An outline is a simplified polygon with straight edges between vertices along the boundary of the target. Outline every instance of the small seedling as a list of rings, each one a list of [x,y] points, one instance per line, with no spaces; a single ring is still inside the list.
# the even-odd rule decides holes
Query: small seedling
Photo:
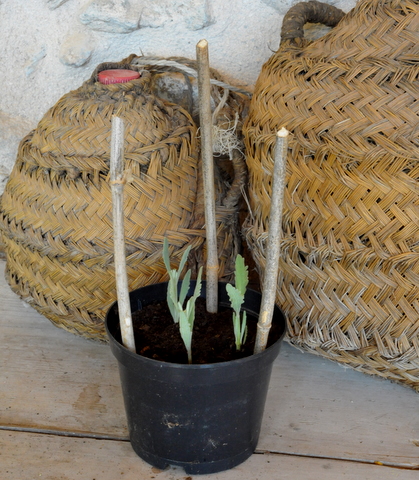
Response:
[[[195,303],[201,292],[201,287],[202,267],[199,269],[193,296],[188,299],[184,309],[183,305],[189,290],[190,284],[191,270],[188,270],[183,278],[179,294],[178,293],[178,285],[180,277],[187,260],[191,246],[186,249],[181,259],[178,270],[171,269],[169,255],[168,242],[165,237],[163,248],[163,258],[169,277],[167,296],[167,303],[172,316],[175,323],[179,325],[180,334],[186,348],[188,356],[188,363],[192,364],[192,353],[191,348],[193,327],[195,316]]]
[[[247,319],[245,310],[242,313],[242,319],[241,316],[241,307],[243,303],[247,285],[248,285],[248,268],[245,264],[244,259],[239,253],[236,258],[235,267],[235,288],[232,284],[227,284],[226,287],[233,311],[233,322],[236,347],[237,351],[240,351],[246,339],[247,331]]]

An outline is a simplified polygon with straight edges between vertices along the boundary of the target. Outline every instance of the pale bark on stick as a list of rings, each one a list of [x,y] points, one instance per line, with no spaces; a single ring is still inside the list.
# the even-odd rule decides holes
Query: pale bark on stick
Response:
[[[121,330],[122,342],[126,348],[135,353],[135,345],[132,322],[126,264],[125,234],[124,229],[124,208],[123,193],[125,180],[124,169],[124,154],[123,150],[124,140],[124,127],[123,120],[117,117],[112,117],[111,147],[110,164],[110,171],[113,211],[114,247],[114,258],[118,305],[119,317]]]
[[[286,171],[286,163],[288,143],[288,136],[289,132],[283,127],[277,134],[274,159],[274,165],[271,201],[267,247],[266,262],[262,286],[262,296],[254,353],[256,354],[262,352],[266,347],[271,326],[275,302],[278,277],[278,271],[280,252],[280,243],[282,235],[282,218]]]
[[[199,113],[200,121],[201,153],[203,165],[203,175],[205,206],[205,217],[207,252],[206,277],[207,284],[206,301],[207,312],[216,313],[218,309],[218,276],[219,268],[217,248],[215,202],[214,171],[213,156],[213,139],[212,124],[210,82],[210,73],[208,49],[208,42],[202,39],[196,46],[198,71]]]

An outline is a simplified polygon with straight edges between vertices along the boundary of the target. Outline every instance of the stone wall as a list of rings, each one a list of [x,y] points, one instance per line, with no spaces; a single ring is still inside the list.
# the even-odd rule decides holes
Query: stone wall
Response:
[[[0,0],[0,43],[2,47],[0,55],[2,78],[2,94],[0,98],[0,194],[14,163],[19,140],[34,127],[46,111],[65,93],[76,88],[89,77],[97,64],[106,61],[118,61],[132,53],[165,57],[174,55],[195,58],[195,46],[203,37],[209,41],[211,66],[217,69],[233,83],[252,89],[262,65],[278,47],[283,16],[295,0]],[[325,0],[347,12],[354,5],[356,0]]]

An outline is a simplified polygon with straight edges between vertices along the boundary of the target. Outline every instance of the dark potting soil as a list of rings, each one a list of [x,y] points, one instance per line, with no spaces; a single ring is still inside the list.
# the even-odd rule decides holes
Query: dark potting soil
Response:
[[[232,309],[220,307],[217,314],[207,313],[206,308],[206,302],[204,298],[198,298],[196,303],[195,318],[192,340],[192,364],[203,364],[223,362],[246,357],[253,354],[256,331],[257,319],[253,316],[247,314],[247,337],[241,352],[236,350],[232,318]],[[181,338],[178,325],[174,323],[166,301],[148,304],[139,311],[132,313],[136,349],[137,353],[146,357],[161,361],[184,364],[188,363],[186,349]],[[280,327],[273,325],[269,337],[268,346],[276,341],[280,334]]]

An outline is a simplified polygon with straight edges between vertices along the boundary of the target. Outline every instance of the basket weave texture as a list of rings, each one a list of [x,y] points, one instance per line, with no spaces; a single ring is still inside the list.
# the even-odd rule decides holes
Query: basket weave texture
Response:
[[[205,237],[202,188],[197,127],[188,111],[155,95],[152,86],[154,74],[143,68],[139,79],[124,84],[104,85],[97,82],[97,73],[108,68],[133,68],[131,56],[121,62],[101,64],[80,88],[65,95],[46,113],[35,130],[21,141],[16,162],[1,200],[0,209],[0,230],[7,257],[7,279],[13,290],[59,327],[94,340],[105,341],[104,318],[107,310],[116,297],[113,254],[112,201],[109,177],[111,118],[115,114],[125,122],[125,164],[131,178],[124,188],[128,278],[130,290],[167,280],[167,274],[161,257],[164,236],[169,239],[171,259],[175,267],[188,245],[192,247],[189,266],[194,272],[205,259],[204,242]],[[240,242],[237,225],[238,200],[245,177],[245,162],[235,155],[233,161],[236,177],[234,181],[220,168],[216,169],[217,212],[220,265],[220,277],[229,276]]]
[[[250,214],[245,227],[247,240],[251,247],[259,270],[263,274],[271,190],[275,133],[283,126],[291,132],[287,161],[287,182],[284,203],[282,250],[276,300],[288,316],[288,337],[292,344],[369,374],[378,375],[419,390],[419,148],[419,4],[409,0],[361,0],[326,36],[312,42],[302,39],[301,22],[342,18],[342,12],[329,11],[327,5],[312,2],[297,5],[284,20],[280,48],[263,67],[256,86],[247,122],[244,128],[250,183]],[[299,29],[289,23],[300,22]]]

